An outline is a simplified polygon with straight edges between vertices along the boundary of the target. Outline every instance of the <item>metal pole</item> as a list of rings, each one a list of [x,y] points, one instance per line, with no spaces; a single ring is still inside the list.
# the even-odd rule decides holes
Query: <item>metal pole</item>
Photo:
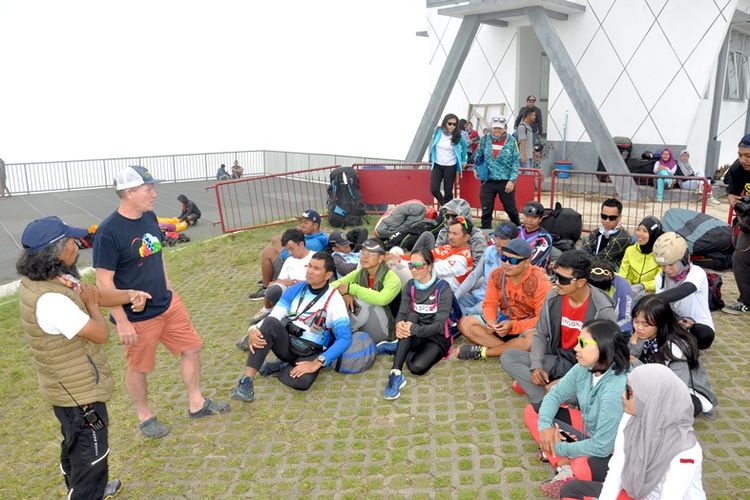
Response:
[[[708,178],[712,177],[718,166],[720,147],[720,141],[717,141],[718,126],[722,102],[729,40],[731,31],[731,26],[729,26],[718,57],[717,68],[715,77],[711,117],[710,117],[705,167],[705,174]]]

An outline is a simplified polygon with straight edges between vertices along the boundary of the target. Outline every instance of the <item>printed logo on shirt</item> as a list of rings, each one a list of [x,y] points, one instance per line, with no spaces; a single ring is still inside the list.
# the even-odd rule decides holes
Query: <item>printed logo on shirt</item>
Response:
[[[435,314],[437,311],[437,304],[434,302],[430,304],[414,304],[414,311],[419,314]],[[428,300],[434,300],[434,297],[432,297]]]
[[[743,193],[743,197],[744,196],[750,195],[750,183],[746,183],[744,187]]]
[[[573,329],[580,331],[582,330],[582,321],[580,321],[572,320],[568,318],[563,316],[561,319],[561,325],[568,328]]]
[[[138,255],[143,258],[150,256],[161,251],[162,247],[161,243],[158,238],[146,232],[143,237],[134,239],[131,247],[138,246]]]

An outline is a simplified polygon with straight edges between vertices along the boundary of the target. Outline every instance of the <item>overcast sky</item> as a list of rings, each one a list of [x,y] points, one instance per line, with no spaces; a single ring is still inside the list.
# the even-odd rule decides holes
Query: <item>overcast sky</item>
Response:
[[[430,40],[414,36],[426,27],[424,0],[230,1],[157,0],[128,2],[36,0],[0,1],[0,155],[7,163],[181,153],[265,149],[404,158],[428,99],[427,74]]]

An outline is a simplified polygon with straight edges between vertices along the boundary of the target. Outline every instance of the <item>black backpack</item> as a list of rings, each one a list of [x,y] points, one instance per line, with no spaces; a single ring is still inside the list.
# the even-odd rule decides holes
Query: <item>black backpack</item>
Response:
[[[563,208],[559,202],[557,202],[554,209],[546,209],[541,222],[541,226],[553,237],[553,246],[563,251],[571,249],[575,247],[575,242],[580,238],[582,231],[582,218],[581,214],[570,208]]]
[[[328,221],[331,226],[338,227],[356,226],[361,225],[366,212],[364,206],[359,188],[359,181],[357,172],[351,167],[338,167],[330,173],[330,183],[327,189],[328,197],[327,205],[328,213]]]

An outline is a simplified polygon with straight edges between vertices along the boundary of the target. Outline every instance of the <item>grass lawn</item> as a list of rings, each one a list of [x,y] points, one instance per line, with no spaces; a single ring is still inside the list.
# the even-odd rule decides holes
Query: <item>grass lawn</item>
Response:
[[[295,392],[273,379],[257,379],[255,403],[233,402],[229,414],[191,422],[177,360],[160,348],[155,372],[149,377],[151,403],[159,418],[172,430],[161,441],[142,438],[124,384],[124,355],[114,330],[106,349],[119,380],[108,407],[110,414],[110,476],[120,478],[125,486],[120,498],[186,498],[288,497],[381,498],[538,498],[538,483],[551,475],[549,467],[535,461],[535,445],[523,425],[522,410],[526,400],[510,390],[511,382],[496,361],[476,362],[443,361],[422,378],[409,375],[399,400],[387,402],[381,397],[392,358],[377,359],[375,366],[363,374],[344,376],[326,369],[309,392]],[[202,385],[207,397],[227,399],[244,365],[245,356],[233,345],[245,332],[248,319],[261,304],[246,299],[259,277],[259,252],[267,240],[286,226],[275,226],[164,250],[172,283],[183,298],[204,341]],[[17,299],[8,299],[0,308],[0,453],[0,498],[53,498],[65,493],[58,465],[60,433],[50,406],[41,398],[19,318]],[[750,498],[750,350],[746,318],[716,314],[718,338],[704,358],[721,402],[716,421],[697,420],[696,428],[704,449],[704,483],[710,498]],[[730,275],[725,276],[725,297],[734,301],[737,292]]]

